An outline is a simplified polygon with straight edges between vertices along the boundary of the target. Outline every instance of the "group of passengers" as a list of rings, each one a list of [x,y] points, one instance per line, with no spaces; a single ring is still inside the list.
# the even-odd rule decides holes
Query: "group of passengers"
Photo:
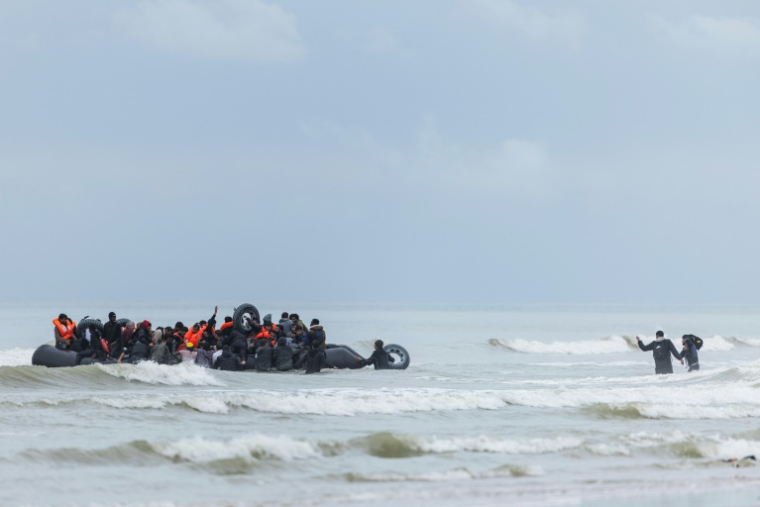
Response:
[[[82,332],[77,333],[76,323],[63,314],[53,320],[57,348],[72,350],[77,353],[76,365],[85,357],[101,362],[108,361],[137,363],[148,360],[161,364],[175,364],[183,362],[193,362],[199,366],[229,371],[246,370],[269,371],[286,371],[304,369],[306,373],[316,373],[331,366],[327,360],[326,332],[318,319],[312,319],[308,329],[298,315],[283,312],[278,323],[273,323],[271,314],[265,315],[261,323],[256,315],[247,316],[241,329],[234,327],[232,317],[227,316],[217,330],[217,306],[213,315],[188,327],[181,322],[171,326],[153,328],[151,322],[145,320],[137,324],[131,321],[118,321],[115,312],[109,312],[108,320],[102,327],[93,322]],[[374,352],[370,358],[362,361],[365,366],[372,364],[377,369],[387,369],[392,358],[383,350],[383,342],[377,339]]]

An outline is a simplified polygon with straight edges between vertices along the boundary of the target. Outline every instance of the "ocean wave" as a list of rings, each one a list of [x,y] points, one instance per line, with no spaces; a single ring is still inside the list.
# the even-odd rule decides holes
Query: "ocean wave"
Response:
[[[163,365],[150,361],[144,361],[137,364],[116,364],[106,365],[98,364],[94,366],[109,375],[130,381],[136,381],[145,383],[177,386],[182,385],[205,386],[225,386],[226,384],[214,376],[209,369],[198,366],[190,362],[185,362],[175,365]]]
[[[489,339],[488,342],[491,346],[502,347],[515,352],[535,354],[565,354],[580,355],[599,354],[622,353],[630,351],[632,346],[623,336],[612,336],[596,340],[566,341],[545,342],[520,339]]]
[[[524,477],[529,476],[534,477],[544,475],[543,469],[539,466],[524,466],[504,465],[493,469],[484,471],[473,471],[465,467],[436,472],[414,473],[391,472],[370,474],[351,472],[334,476],[352,483],[397,482],[443,482],[453,480],[471,480],[510,477]]]
[[[494,438],[485,436],[461,438],[441,437],[422,437],[414,435],[397,434],[384,432],[352,440],[352,445],[363,449],[372,456],[387,458],[400,458],[411,457],[426,454],[446,454],[460,452],[506,454],[540,454],[556,452],[579,447],[584,443],[581,438],[564,436],[553,438],[508,439]]]
[[[18,366],[31,365],[31,359],[35,349],[27,349],[15,348],[8,350],[0,350],[0,367],[6,366],[13,367]]]
[[[592,340],[564,341],[547,342],[518,339],[499,339],[493,338],[488,340],[489,345],[503,348],[515,352],[531,354],[588,355],[622,353],[639,350],[635,336],[618,335]],[[726,338],[716,335],[703,339],[704,344],[701,351],[726,351],[735,349],[736,345],[745,346],[760,347],[760,339],[730,337]],[[681,349],[680,338],[676,339],[671,339],[679,350]],[[653,341],[654,337],[642,337],[642,342],[647,343]]]

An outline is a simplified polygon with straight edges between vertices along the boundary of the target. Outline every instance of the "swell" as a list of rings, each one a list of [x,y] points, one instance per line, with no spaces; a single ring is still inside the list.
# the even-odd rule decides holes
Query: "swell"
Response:
[[[226,385],[209,370],[190,363],[184,363],[172,366],[162,365],[148,361],[137,364],[88,365],[69,368],[50,368],[35,366],[0,366],[0,384],[4,387],[28,389],[38,387],[54,387],[80,389],[84,385],[91,387],[114,387],[123,386],[124,381],[158,385],[178,386],[182,385],[201,386],[222,386]]]

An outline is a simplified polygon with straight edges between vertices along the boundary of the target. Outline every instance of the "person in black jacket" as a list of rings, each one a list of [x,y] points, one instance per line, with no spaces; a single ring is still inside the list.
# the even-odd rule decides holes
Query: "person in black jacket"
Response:
[[[274,351],[269,340],[263,339],[265,340],[256,340],[256,350],[255,365],[257,371],[268,371],[272,368],[274,361]]]
[[[368,359],[364,360],[364,366],[373,365],[375,370],[386,369],[390,369],[389,363],[395,362],[392,356],[384,350],[384,344],[382,340],[377,340],[374,345],[375,349],[372,355]]]
[[[137,363],[149,359],[150,347],[152,334],[151,329],[152,325],[149,321],[144,320],[137,331],[131,336],[127,350],[129,357],[129,361],[132,363]],[[119,360],[119,362],[123,359],[123,353],[122,356]]]
[[[289,371],[293,369],[293,358],[294,352],[292,348],[287,345],[287,337],[280,337],[278,341],[277,345],[274,349],[274,364],[277,371]]]
[[[102,335],[95,325],[91,324],[88,329],[90,335],[88,347],[84,350],[77,353],[75,364],[79,365],[84,357],[90,357],[100,361],[105,361],[107,357],[107,353],[103,346],[101,339]]]
[[[111,357],[118,358],[122,350],[122,344],[121,340],[122,326],[116,323],[116,316],[115,312],[110,312],[108,315],[108,321],[104,324],[103,337],[107,343],[109,348]]]
[[[222,354],[216,359],[214,363],[213,368],[225,371],[238,371],[241,367],[241,360],[237,356],[233,354],[229,346],[225,345],[222,350]]]
[[[647,351],[652,350],[655,363],[655,374],[669,374],[673,373],[671,354],[683,364],[683,359],[681,355],[670,340],[666,338],[663,331],[657,331],[655,341],[645,345],[638,336],[636,337],[639,348],[643,351]]]
[[[324,349],[319,348],[321,344],[316,342],[314,342],[308,351],[302,355],[295,366],[296,369],[299,369],[305,365],[305,373],[308,374],[316,373],[320,372],[322,368],[329,367],[326,354]]]

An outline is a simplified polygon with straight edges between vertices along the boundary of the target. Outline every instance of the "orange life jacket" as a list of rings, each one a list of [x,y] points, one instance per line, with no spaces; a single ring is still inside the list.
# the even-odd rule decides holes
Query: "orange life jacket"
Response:
[[[270,339],[272,346],[276,345],[275,339],[272,335],[277,333],[270,333],[266,328],[262,327],[260,332],[255,336],[255,339]],[[274,325],[272,327],[272,331],[276,331],[278,326]]]
[[[231,327],[233,327],[233,322],[224,322],[220,327],[220,331],[222,331]]]
[[[207,329],[207,325],[203,325],[196,333],[193,333],[192,328],[189,329],[185,336],[185,340],[193,344],[194,347],[197,347],[200,339],[203,333]]]
[[[58,318],[52,320],[59,333],[62,339],[67,340],[72,338],[77,324],[70,320],[68,325],[63,325]]]
[[[100,339],[101,345],[106,354],[110,354],[110,348],[107,341],[103,338]]]

